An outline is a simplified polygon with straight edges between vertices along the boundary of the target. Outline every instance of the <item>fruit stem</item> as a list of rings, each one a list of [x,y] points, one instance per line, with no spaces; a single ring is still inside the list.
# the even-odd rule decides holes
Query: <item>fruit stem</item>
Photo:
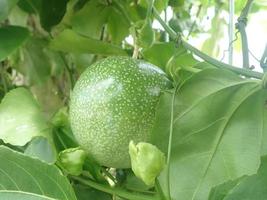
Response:
[[[117,188],[113,188],[109,186],[94,182],[94,181],[89,179],[85,179],[81,177],[71,176],[71,178],[85,185],[89,186],[93,188],[110,194],[119,196],[123,198],[125,198],[129,200],[159,200],[157,196],[147,195],[139,193],[135,193],[124,190]]]
[[[137,28],[134,27],[130,28],[130,29],[133,39],[134,45],[133,43],[134,47],[132,57],[132,58],[137,59],[139,54],[139,47],[137,43],[137,34],[136,29]]]
[[[154,15],[156,19],[157,19],[164,29],[170,36],[173,40],[177,41],[177,40],[188,50],[193,52],[193,53],[201,58],[207,62],[219,68],[230,70],[241,75],[243,75],[249,77],[260,79],[262,79],[263,75],[262,73],[249,70],[250,69],[244,69],[240,68],[230,65],[226,64],[215,59],[202,52],[188,43],[182,39],[181,38],[179,34],[176,34],[174,30],[167,24],[161,18],[154,6],[153,11]]]

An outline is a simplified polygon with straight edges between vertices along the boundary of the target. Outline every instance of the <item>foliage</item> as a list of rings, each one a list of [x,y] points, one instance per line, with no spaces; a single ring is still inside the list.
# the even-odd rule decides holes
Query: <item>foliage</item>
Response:
[[[266,75],[249,69],[241,69],[215,60],[212,56],[218,57],[222,52],[220,45],[227,23],[223,15],[228,12],[228,1],[212,0],[95,0],[0,0],[0,184],[0,199],[55,200],[110,200],[114,199],[145,200],[267,200],[266,186],[267,174],[267,148]],[[133,57],[144,60],[158,66],[166,72],[174,87],[168,90],[162,91],[157,107],[150,143],[131,144],[132,169],[117,169],[101,166],[79,146],[73,135],[69,118],[69,106],[72,90],[81,73],[92,64],[101,59],[115,55]],[[200,50],[188,44],[185,39],[196,37],[201,34],[207,35]],[[266,0],[253,1],[249,14],[256,15],[258,11],[264,11],[267,7]],[[235,14],[240,15],[248,1],[235,0]],[[157,13],[163,13],[167,10],[172,13],[171,19],[163,19]],[[210,11],[215,12],[211,19],[206,19]],[[154,24],[158,20],[163,27]],[[203,58],[204,62],[193,55]]]
[[[71,199],[75,200],[76,198],[73,190],[71,186],[66,177],[63,176],[60,171],[56,166],[52,166],[45,163],[39,160],[31,158],[27,156],[17,152],[13,151],[7,147],[1,146],[0,150],[1,164],[1,190],[0,195],[3,194],[2,200],[7,194],[7,192],[15,194],[10,198],[15,199],[18,194],[27,196],[35,196],[37,194],[43,198],[62,199]]]

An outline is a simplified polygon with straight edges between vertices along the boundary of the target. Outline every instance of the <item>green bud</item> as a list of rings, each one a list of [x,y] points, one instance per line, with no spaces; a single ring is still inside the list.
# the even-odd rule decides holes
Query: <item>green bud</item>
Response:
[[[155,146],[151,144],[143,142],[139,142],[136,146],[132,140],[129,144],[129,152],[131,160],[131,163],[132,169],[135,175],[142,180],[145,184],[150,186],[155,184],[155,179],[160,173],[163,169],[165,165],[165,155]]]
[[[62,108],[54,115],[52,119],[52,123],[55,127],[59,127],[70,126],[69,124],[69,120],[68,115],[67,107],[64,107]]]
[[[78,176],[79,175],[82,173],[83,167],[86,157],[86,153],[82,149],[78,147],[79,148],[73,148],[67,149],[59,153],[58,161],[61,167],[63,167],[69,174]]]

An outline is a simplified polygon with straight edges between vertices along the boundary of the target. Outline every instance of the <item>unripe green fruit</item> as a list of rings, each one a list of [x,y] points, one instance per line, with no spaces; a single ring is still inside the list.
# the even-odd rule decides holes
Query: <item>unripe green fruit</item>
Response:
[[[99,61],[88,68],[81,76],[77,82],[71,95],[70,112],[70,117],[71,125],[74,135],[81,146],[100,164],[104,166],[118,168],[127,168],[131,167],[128,146],[131,140],[137,143],[149,141],[151,132],[155,119],[155,111],[161,90],[170,88],[171,84],[163,71],[157,67],[149,63],[127,57],[110,57]]]

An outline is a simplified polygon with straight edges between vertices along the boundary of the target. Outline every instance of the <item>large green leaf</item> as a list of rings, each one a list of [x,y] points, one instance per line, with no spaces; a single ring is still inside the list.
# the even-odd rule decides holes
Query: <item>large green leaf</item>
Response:
[[[211,188],[226,181],[236,179],[244,175],[255,174],[260,164],[261,146],[263,130],[264,98],[261,82],[255,80],[243,79],[232,73],[227,71],[215,69],[211,69],[198,73],[184,83],[176,94],[174,103],[172,151],[171,155],[170,174],[171,195],[175,199],[180,200],[207,200]],[[165,152],[166,152],[170,126],[171,106],[173,91],[163,94],[158,107],[156,124],[153,133],[153,141]],[[161,182],[163,185],[165,178],[166,174],[162,172],[162,178]]]
[[[21,192],[17,195],[23,195],[21,198],[26,198],[26,195],[20,194],[24,192],[33,194],[30,196],[41,195],[46,199],[52,198],[60,200],[76,200],[75,194],[72,187],[68,181],[67,177],[64,177],[58,168],[52,165],[49,165],[41,161],[24,155],[20,153],[14,151],[4,146],[0,146],[0,156],[1,160],[0,165],[0,197],[1,197],[1,192]],[[39,199],[38,198],[31,197],[35,200]],[[19,196],[17,196],[17,199],[20,199]],[[6,199],[8,198],[0,198],[2,199]],[[31,199],[29,195],[29,199]]]
[[[0,22],[6,18],[7,18],[8,15],[12,8],[17,4],[18,0],[0,0]]]
[[[5,58],[21,45],[22,45],[24,41],[28,38],[29,34],[29,31],[26,29],[21,27],[15,26],[8,26],[0,28],[0,61],[4,60]]]
[[[33,97],[29,91],[24,88],[18,88],[13,90],[6,94],[0,105],[0,137],[4,142],[9,143],[13,145],[17,145],[22,146],[29,142],[33,137],[40,136],[49,137],[50,132],[46,121],[36,101]]]
[[[126,53],[121,47],[104,42],[88,37],[84,37],[80,35],[69,29],[66,29],[55,38],[51,43],[51,47],[57,50],[64,51],[64,52],[81,53],[95,54],[106,55],[127,55]]]
[[[262,144],[262,146],[261,144],[262,148],[261,152],[262,156],[267,156],[267,105],[265,105],[265,109],[264,116],[263,115],[265,122],[264,120],[263,127],[263,131]],[[266,98],[267,100],[267,95]]]

